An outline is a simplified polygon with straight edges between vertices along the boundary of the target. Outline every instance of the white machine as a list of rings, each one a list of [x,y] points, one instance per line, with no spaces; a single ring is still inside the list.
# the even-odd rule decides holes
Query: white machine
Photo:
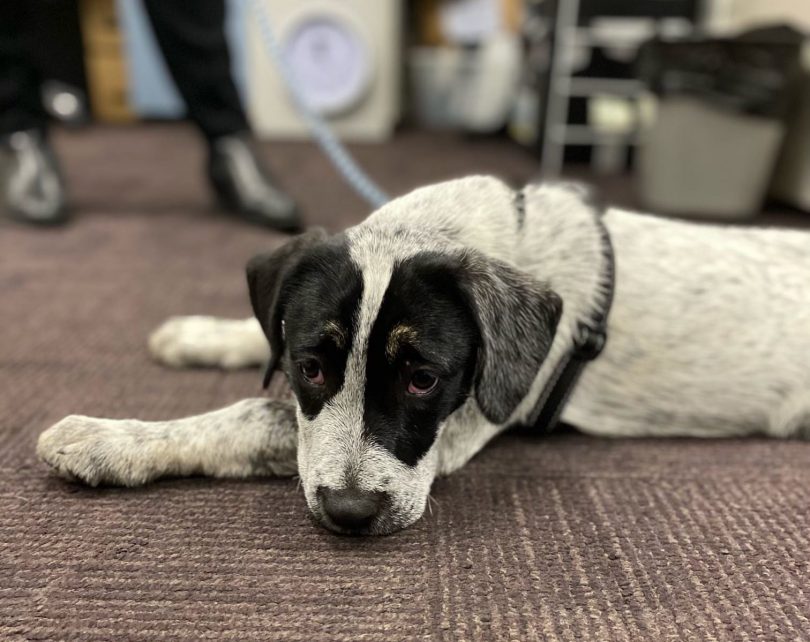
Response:
[[[322,116],[337,135],[346,140],[370,142],[383,140],[391,134],[398,118],[400,106],[401,0],[262,0],[287,66],[308,105]],[[247,56],[248,80],[248,110],[255,133],[264,138],[289,139],[309,138],[310,133],[278,71],[267,55],[259,24],[249,19]]]

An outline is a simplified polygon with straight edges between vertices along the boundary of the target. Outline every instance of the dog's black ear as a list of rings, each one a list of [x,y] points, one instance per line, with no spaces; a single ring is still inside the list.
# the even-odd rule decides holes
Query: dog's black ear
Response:
[[[481,345],[476,369],[475,396],[481,411],[492,423],[504,423],[526,395],[550,349],[562,311],[562,299],[544,283],[500,261],[488,258],[477,252],[466,251],[461,258],[461,276],[462,286],[473,310],[481,337]]]
[[[320,228],[315,228],[295,237],[281,247],[271,252],[257,255],[247,263],[246,272],[251,304],[254,313],[261,326],[270,346],[270,359],[264,380],[264,388],[268,386],[271,376],[278,366],[284,347],[284,339],[282,325],[282,293],[285,282],[303,256],[313,247],[323,242],[327,237],[326,231]]]

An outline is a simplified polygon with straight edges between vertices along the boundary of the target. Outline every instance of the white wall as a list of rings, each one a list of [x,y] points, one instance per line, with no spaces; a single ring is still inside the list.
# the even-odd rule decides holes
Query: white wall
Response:
[[[705,0],[706,9],[705,14],[707,27],[713,32],[723,33],[734,32],[758,26],[762,24],[777,22],[789,22],[798,28],[810,31],[810,0]]]

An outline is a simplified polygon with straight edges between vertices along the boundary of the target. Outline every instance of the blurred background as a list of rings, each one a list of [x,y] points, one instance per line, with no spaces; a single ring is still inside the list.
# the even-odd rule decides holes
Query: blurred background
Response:
[[[244,319],[251,314],[243,268],[249,257],[282,245],[292,228],[319,225],[334,233],[362,220],[378,201],[426,184],[475,173],[495,174],[516,187],[541,178],[572,178],[594,183],[606,203],[702,222],[810,227],[810,0],[227,0],[50,0],[0,0],[0,490],[0,639],[16,639],[177,639],[386,639],[432,635],[438,639],[538,638],[710,639],[808,639],[808,446],[775,440],[605,442],[570,434],[553,436],[537,449],[525,434],[504,438],[462,473],[437,483],[429,516],[404,534],[362,542],[337,540],[310,523],[299,489],[287,482],[171,480],[142,489],[88,489],[50,477],[33,452],[39,432],[70,414],[155,420],[192,415],[262,393],[259,371],[171,370],[151,360],[146,338],[170,316],[195,314]],[[719,252],[690,261],[705,273],[725,256]],[[293,85],[285,84],[274,58],[284,58]],[[267,395],[289,394],[280,375]],[[320,121],[349,149],[344,157]],[[318,142],[339,160],[337,170]],[[305,119],[294,95],[312,112]]]
[[[749,220],[767,210],[773,219],[802,223],[802,213],[810,209],[810,53],[805,36],[810,27],[810,2],[803,0],[327,0],[264,0],[264,9],[296,90],[358,157],[360,163],[383,190],[394,195],[421,184],[471,172],[496,173],[515,183],[541,177],[572,176],[602,185],[609,201],[664,214],[730,221]],[[71,200],[80,207],[100,199],[115,210],[117,200],[154,207],[183,201],[184,166],[199,161],[154,150],[168,144],[196,148],[182,121],[187,109],[172,81],[141,0],[26,0],[38,13],[36,61],[42,75],[41,95],[50,117],[60,123],[55,139],[69,179],[82,186]],[[371,208],[353,196],[343,196],[344,182],[313,147],[312,134],[268,51],[268,44],[249,2],[226,0],[226,26],[233,76],[262,155],[302,209],[304,220],[337,227]],[[322,211],[336,196],[351,219],[337,220]],[[151,191],[150,200],[133,192],[132,180]],[[89,190],[81,165],[84,160],[96,180]],[[157,169],[169,157],[175,177]],[[324,200],[309,195],[315,184],[328,197]]]

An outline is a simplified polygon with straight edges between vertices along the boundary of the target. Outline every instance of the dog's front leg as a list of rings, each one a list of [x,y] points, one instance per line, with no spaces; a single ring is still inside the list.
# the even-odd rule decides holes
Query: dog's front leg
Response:
[[[259,398],[245,400],[216,411],[172,421],[158,422],[103,419],[75,415],[67,417],[40,435],[37,447],[38,456],[61,476],[82,481],[91,485],[106,484],[130,486],[140,485],[163,476],[180,476],[200,474],[218,477],[242,478],[257,475],[289,476],[296,473],[297,425],[294,404]]]
[[[267,362],[270,356],[268,343],[256,318],[240,319],[228,319],[205,316],[181,316],[171,318],[165,322],[150,335],[148,342],[150,352],[154,359],[165,365],[176,368],[199,367],[212,367],[230,370],[259,366]]]

